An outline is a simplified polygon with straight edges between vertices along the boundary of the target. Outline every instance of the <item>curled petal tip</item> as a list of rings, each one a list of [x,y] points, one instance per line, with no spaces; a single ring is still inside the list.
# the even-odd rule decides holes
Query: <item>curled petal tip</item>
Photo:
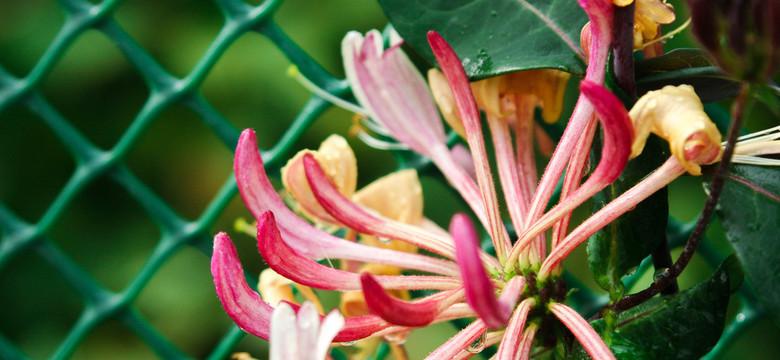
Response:
[[[360,277],[365,298],[366,304],[370,312],[380,317],[384,320],[395,325],[414,327],[419,327],[427,325],[433,321],[438,312],[434,304],[429,304],[423,303],[417,304],[397,299],[387,294],[384,289],[374,278],[370,273],[363,273]]]
[[[462,213],[457,213],[452,218],[449,229],[455,241],[457,258],[464,284],[467,302],[489,328],[500,328],[505,326],[510,314],[505,308],[500,305],[496,296],[494,286],[479,258],[478,237],[473,223],[468,216]]]

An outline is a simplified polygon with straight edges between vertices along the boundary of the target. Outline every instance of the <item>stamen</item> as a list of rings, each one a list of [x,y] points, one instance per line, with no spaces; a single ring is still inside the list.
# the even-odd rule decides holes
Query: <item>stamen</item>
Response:
[[[410,148],[404,144],[400,143],[390,142],[383,140],[378,139],[372,136],[367,132],[362,129],[358,129],[356,135],[358,138],[371,147],[382,150],[409,150]]]
[[[780,125],[775,127],[771,128],[760,131],[746,135],[741,136],[738,138],[739,144],[744,144],[752,142],[780,139]],[[725,146],[726,142],[720,143]]]
[[[359,106],[335,96],[329,92],[319,87],[304,76],[303,76],[295,65],[291,65],[287,71],[287,75],[295,79],[304,87],[320,97],[346,110],[366,116],[369,116],[369,111]]]

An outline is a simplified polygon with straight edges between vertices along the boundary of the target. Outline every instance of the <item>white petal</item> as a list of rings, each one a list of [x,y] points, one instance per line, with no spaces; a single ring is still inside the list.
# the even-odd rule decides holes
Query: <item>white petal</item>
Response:
[[[291,307],[286,303],[282,302],[273,312],[271,322],[271,330],[269,339],[270,345],[270,360],[294,360],[298,359],[297,352],[298,347],[297,340],[296,320],[295,313]]]
[[[325,317],[320,326],[320,333],[318,337],[315,352],[316,360],[321,360],[325,359],[329,346],[333,339],[344,326],[345,325],[345,321],[343,317],[339,312],[340,311],[334,309]]]

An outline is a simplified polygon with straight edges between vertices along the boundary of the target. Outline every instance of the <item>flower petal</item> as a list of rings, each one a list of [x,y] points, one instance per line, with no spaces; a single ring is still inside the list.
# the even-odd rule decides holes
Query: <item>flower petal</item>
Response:
[[[301,256],[298,252],[283,241],[274,219],[273,213],[269,211],[262,214],[258,220],[258,249],[269,267],[281,275],[303,285],[310,286],[324,290],[354,291],[361,289],[359,275],[325,266]],[[386,288],[401,289],[448,289],[459,285],[460,279],[437,276],[378,276],[377,278]]]
[[[429,154],[431,145],[446,143],[446,138],[438,112],[425,80],[401,49],[398,42],[382,53],[383,40],[378,31],[370,31],[362,39],[358,33],[351,32],[342,43],[342,50],[347,78],[351,85],[355,96],[362,105],[370,110],[372,118],[386,127],[395,138],[407,145],[415,151],[422,154]]]
[[[303,348],[298,345],[298,331],[296,321],[296,316],[295,312],[289,304],[282,302],[273,312],[271,318],[271,330],[269,342],[270,346],[270,360],[298,359],[298,349]]]
[[[323,319],[320,325],[320,330],[315,349],[315,359],[325,359],[327,354],[330,343],[332,342],[334,338],[345,326],[345,319],[338,311],[334,309]]]
[[[495,294],[495,288],[478,256],[478,239],[474,225],[465,214],[458,213],[453,216],[450,226],[450,231],[456,243],[456,254],[461,271],[466,293],[466,299],[469,304],[489,328],[499,328],[505,326],[509,315],[503,306],[500,306]]]
[[[364,272],[361,276],[361,281],[367,307],[373,313],[391,324],[412,327],[420,327],[425,326],[432,322],[438,314],[464,297],[462,287],[438,293],[413,302],[404,301],[390,296],[371,274]]]
[[[487,229],[494,243],[498,259],[503,262],[506,258],[506,253],[510,246],[509,238],[500,216],[496,191],[491,170],[487,157],[484,139],[482,135],[481,120],[473,94],[461,62],[454,51],[440,35],[434,31],[428,31],[428,41],[439,65],[448,81],[461,116],[469,145],[475,163],[477,179],[487,216]]]
[[[584,318],[571,308],[562,304],[553,302],[549,304],[548,308],[575,336],[589,355],[594,359],[615,359],[614,355],[604,342],[599,335],[588,323]]]
[[[504,339],[499,346],[497,354],[497,359],[518,359],[522,353],[524,349],[520,346],[522,341],[522,334],[530,309],[534,306],[535,302],[534,298],[527,298],[515,309],[513,314],[509,321],[504,337]]]
[[[550,227],[557,220],[574,209],[596,193],[617,179],[628,161],[634,134],[630,119],[622,104],[617,97],[602,86],[583,80],[581,84],[582,93],[595,106],[598,117],[602,124],[604,139],[600,162],[587,181],[574,192],[549,211],[524,232],[518,241],[518,245],[521,249],[526,246],[538,235]]]
[[[478,339],[487,329],[484,323],[478,319],[459,332],[425,358],[427,360],[451,359]]]
[[[235,172],[239,190],[246,205],[256,219],[267,210],[273,211],[278,221],[277,224],[285,242],[297,252],[310,259],[335,258],[385,264],[434,273],[457,271],[452,264],[442,260],[420,255],[372,247],[345,240],[323,232],[313,226],[293,213],[279,197],[270,182],[265,172],[263,162],[257,147],[256,135],[250,128],[242,132],[235,154]]]
[[[388,238],[401,240],[449,258],[454,258],[455,247],[451,240],[443,238],[437,234],[423,229],[369,213],[340,194],[327,179],[319,164],[310,156],[306,156],[303,161],[311,187],[315,196],[323,207],[340,222],[359,232]],[[454,273],[446,272],[451,267],[443,267],[438,271],[443,274],[454,275],[459,274],[454,268]],[[483,258],[489,259],[492,257],[481,251]],[[449,262],[445,265],[454,265]]]
[[[215,236],[213,253],[211,263],[211,270],[214,280],[217,294],[226,312],[241,329],[261,338],[268,339],[271,316],[274,309],[262,300],[259,295],[248,286],[244,277],[244,273],[238,258],[235,248],[227,235],[221,232]]]

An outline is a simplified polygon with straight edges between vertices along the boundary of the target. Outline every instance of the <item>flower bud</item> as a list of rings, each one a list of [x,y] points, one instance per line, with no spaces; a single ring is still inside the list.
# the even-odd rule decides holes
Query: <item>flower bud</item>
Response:
[[[720,159],[721,151],[721,135],[714,124],[704,112],[702,103],[690,85],[666,86],[659,90],[649,92],[640,98],[629,113],[635,128],[636,137],[632,146],[632,158],[641,154],[647,138],[651,132],[668,141],[672,153],[687,170],[691,175],[701,175],[700,165],[714,163]]]
[[[281,169],[283,185],[295,198],[303,214],[313,221],[334,224],[336,222],[319,203],[310,188],[303,164],[303,156],[308,153],[312,154],[327,175],[332,184],[346,197],[351,197],[355,192],[357,180],[357,168],[355,155],[346,140],[338,135],[330,135],[321,145],[317,151],[307,150],[302,150]]]

